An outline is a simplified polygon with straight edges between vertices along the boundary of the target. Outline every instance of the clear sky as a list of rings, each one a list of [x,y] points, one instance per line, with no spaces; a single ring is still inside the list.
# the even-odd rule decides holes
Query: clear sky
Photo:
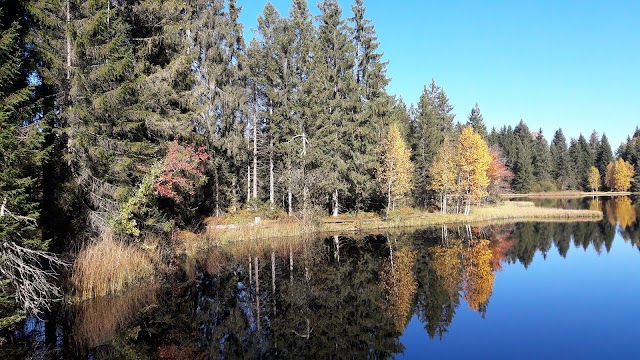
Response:
[[[454,108],[457,121],[464,122],[477,100],[488,127],[516,124],[522,118],[533,131],[541,127],[547,139],[551,139],[556,129],[561,126],[567,138],[576,137],[581,133],[588,137],[594,128],[599,134],[606,133],[614,150],[640,123],[640,1],[543,0],[465,1],[458,0],[436,1],[403,1],[365,0],[366,17],[373,21],[388,65],[388,76],[393,79],[387,88],[389,93],[402,96],[407,103],[417,103],[424,85],[435,79],[437,84],[444,87]],[[256,29],[256,19],[266,4],[265,0],[238,0],[238,5],[243,6],[242,19],[247,39],[251,38],[250,29]],[[287,16],[291,0],[272,0],[282,17]],[[344,16],[351,17],[351,0],[339,0]],[[309,6],[312,13],[317,14],[317,1],[311,0]]]

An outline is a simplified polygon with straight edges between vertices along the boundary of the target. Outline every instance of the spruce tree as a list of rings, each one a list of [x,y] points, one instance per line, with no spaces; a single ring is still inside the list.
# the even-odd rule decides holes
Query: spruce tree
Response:
[[[527,142],[523,142],[520,138],[516,138],[516,144],[515,157],[513,160],[512,170],[514,174],[512,182],[512,186],[515,191],[522,193],[529,192],[535,180],[534,172],[531,155],[531,145]]]
[[[487,138],[487,131],[486,126],[483,121],[483,117],[477,102],[476,101],[474,108],[473,107],[469,116],[467,124],[473,127],[474,131],[478,133],[485,139]]]
[[[358,91],[358,95],[355,99],[357,107],[352,128],[350,141],[354,160],[350,162],[349,171],[350,192],[353,198],[353,205],[357,211],[368,207],[371,199],[376,194],[375,179],[375,169],[379,167],[379,158],[380,144],[383,139],[384,130],[389,122],[394,104],[393,99],[386,93],[385,88],[390,80],[386,75],[386,69],[387,63],[382,61],[382,53],[378,51],[379,44],[375,28],[365,16],[366,9],[362,0],[356,0],[352,8],[354,15],[350,20],[352,24],[351,37],[355,51],[355,79]]]
[[[357,107],[357,85],[355,81],[353,69],[355,65],[353,45],[349,39],[348,30],[342,17],[342,10],[336,0],[324,0],[318,4],[321,13],[318,18],[319,25],[318,36],[314,53],[313,73],[311,79],[316,85],[314,96],[321,100],[318,106],[320,110],[315,124],[316,144],[323,152],[317,160],[319,167],[325,175],[320,185],[321,191],[328,195],[329,203],[325,204],[329,207],[333,215],[337,215],[343,206],[341,202],[344,198],[349,185],[349,164],[353,160],[347,139],[352,138],[354,119]]]
[[[549,151],[549,147],[547,141],[543,135],[542,129],[540,129],[534,141],[532,152],[532,157],[533,173],[538,183],[540,183],[550,180],[551,166],[552,165]]]
[[[430,85],[424,87],[423,91],[418,104],[417,113],[413,125],[413,137],[412,142],[413,156],[412,160],[415,165],[416,176],[415,174],[416,184],[414,194],[416,203],[420,206],[427,206],[433,195],[428,189],[428,185],[430,182],[428,169],[432,162],[437,151],[444,140],[445,135],[453,133],[453,121],[454,115],[450,113],[453,109],[449,103],[446,94],[442,88],[436,85],[433,79]]]
[[[552,164],[551,169],[551,177],[558,185],[560,189],[565,190],[570,186],[570,166],[567,145],[562,129],[558,129],[555,133],[550,146],[550,152]]]
[[[599,172],[602,178],[601,185],[602,183],[604,188],[608,186],[605,180],[605,178],[607,171],[607,167],[610,162],[613,161],[613,156],[611,148],[609,144],[607,136],[603,132],[598,148],[595,159],[595,165]]]
[[[47,153],[42,148],[44,126],[37,115],[38,107],[35,97],[34,86],[29,84],[28,78],[33,70],[23,57],[29,52],[25,38],[29,25],[25,23],[26,13],[23,2],[14,2],[0,1],[0,150],[0,218],[0,241],[3,245],[0,249],[0,264],[8,259],[9,254],[5,252],[8,243],[37,250],[46,250],[47,242],[42,241],[37,223],[40,213],[41,167]],[[14,283],[9,283],[10,279],[1,278],[0,283],[0,329],[3,333],[23,319],[22,313],[17,307],[14,300],[16,287],[29,285]]]

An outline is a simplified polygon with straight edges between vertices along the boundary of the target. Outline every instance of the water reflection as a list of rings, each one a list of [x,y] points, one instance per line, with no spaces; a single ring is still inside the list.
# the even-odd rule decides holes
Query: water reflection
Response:
[[[315,239],[254,243],[243,242],[210,251],[182,261],[183,266],[176,268],[162,288],[151,291],[133,292],[126,297],[106,299],[86,303],[60,315],[58,333],[71,333],[72,342],[56,342],[61,358],[156,358],[169,359],[212,358],[388,358],[403,352],[405,345],[399,340],[414,315],[424,328],[423,341],[446,339],[457,311],[468,308],[486,318],[491,318],[491,300],[497,273],[509,264],[521,264],[527,269],[539,253],[545,260],[553,250],[566,258],[571,247],[584,249],[592,248],[599,254],[610,251],[617,229],[624,238],[636,245],[640,232],[635,205],[626,198],[586,202],[589,208],[601,206],[606,216],[601,222],[554,223],[524,223],[477,228],[467,227],[449,227],[427,229],[411,233],[397,233],[356,238],[333,236],[321,240]]]

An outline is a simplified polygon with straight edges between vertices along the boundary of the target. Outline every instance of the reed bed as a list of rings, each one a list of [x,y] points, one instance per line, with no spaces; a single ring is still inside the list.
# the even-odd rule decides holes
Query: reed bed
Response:
[[[138,245],[130,244],[116,238],[111,234],[105,234],[96,241],[83,247],[79,253],[74,263],[72,276],[71,280],[77,295],[80,299],[84,299],[118,293],[130,286],[138,283],[154,274],[155,269],[154,264],[154,249],[144,250]]]

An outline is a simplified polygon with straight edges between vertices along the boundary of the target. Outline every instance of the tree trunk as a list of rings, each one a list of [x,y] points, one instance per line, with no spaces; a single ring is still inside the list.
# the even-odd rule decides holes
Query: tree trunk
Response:
[[[340,260],[340,241],[339,236],[335,235],[333,241],[334,239],[335,250],[334,254],[334,258],[339,264]]]
[[[388,182],[387,191],[387,198],[388,200],[386,212],[386,216],[388,219],[389,215],[389,211],[391,206],[391,181]]]
[[[247,168],[247,203],[249,203],[251,199],[251,170],[249,165]]]
[[[335,217],[337,217],[339,213],[339,203],[338,194],[338,190],[336,189],[333,194],[333,214],[331,214]]]
[[[216,170],[214,175],[215,179],[214,178],[215,184],[215,198],[216,196],[215,209],[216,217],[220,217],[220,199],[219,182],[218,171]]]
[[[253,175],[253,199],[257,199],[257,121],[256,114],[254,111],[253,120]],[[257,113],[257,108],[256,111]]]
[[[67,77],[68,81],[71,77],[71,68],[72,64],[71,61],[72,57],[71,52],[71,31],[70,27],[71,19],[70,4],[70,0],[67,0],[66,3],[66,55]]]
[[[287,187],[288,206],[288,216],[292,216],[292,192],[290,186]]]
[[[274,164],[273,157],[272,153],[270,153],[269,162],[269,194],[270,208],[273,209],[274,207]]]

